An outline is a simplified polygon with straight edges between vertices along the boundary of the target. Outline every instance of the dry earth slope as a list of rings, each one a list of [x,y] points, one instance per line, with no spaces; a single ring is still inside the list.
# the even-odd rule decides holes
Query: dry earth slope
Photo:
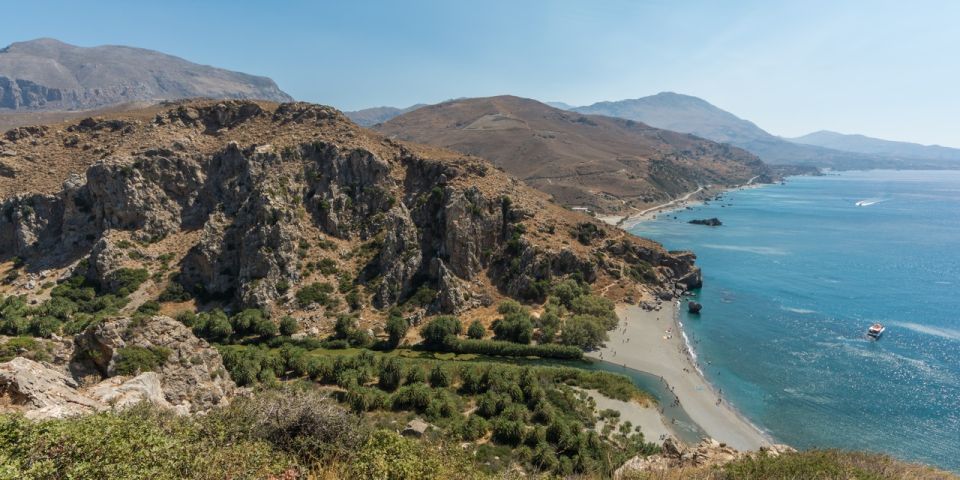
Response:
[[[757,176],[757,181],[769,181],[772,176],[768,168],[756,157],[738,148],[689,135],[650,127],[635,121],[563,111],[533,100],[509,96],[459,100],[423,107],[395,118],[374,128],[389,137],[436,145],[489,159],[504,170],[536,188],[553,195],[558,203],[569,206],[585,206],[602,213],[612,213],[665,201],[694,190],[700,185],[730,186],[742,184]]]

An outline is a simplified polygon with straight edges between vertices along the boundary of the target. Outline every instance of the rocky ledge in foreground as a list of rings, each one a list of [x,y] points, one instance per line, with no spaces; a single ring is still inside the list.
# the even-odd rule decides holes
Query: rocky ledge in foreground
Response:
[[[67,346],[68,362],[47,363],[19,357],[0,364],[0,394],[5,410],[20,411],[30,419],[61,418],[111,409],[123,409],[141,402],[146,402],[182,413],[201,412],[228,402],[237,389],[223,366],[219,353],[204,341],[195,337],[187,327],[170,317],[156,316],[149,319],[118,318],[90,327]]]
[[[614,473],[614,479],[620,479],[631,478],[639,472],[665,472],[677,469],[721,466],[727,463],[744,458],[760,455],[776,456],[797,451],[788,445],[778,444],[767,447],[763,447],[757,452],[742,452],[717,441],[713,439],[705,439],[695,446],[688,447],[672,438],[667,438],[662,445],[662,453],[648,456],[637,456],[629,460]]]

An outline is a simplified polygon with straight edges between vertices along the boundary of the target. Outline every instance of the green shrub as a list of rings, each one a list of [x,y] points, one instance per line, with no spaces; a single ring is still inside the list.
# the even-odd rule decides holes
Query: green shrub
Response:
[[[155,315],[159,313],[160,309],[160,304],[155,301],[147,301],[137,308],[137,313],[148,315]]]
[[[451,373],[439,363],[436,363],[431,369],[429,377],[429,382],[432,387],[437,388],[442,388],[450,386],[452,383]]]
[[[405,336],[409,328],[409,324],[406,319],[399,315],[395,315],[391,313],[385,326],[385,329],[389,337],[388,344],[390,348],[397,348]]]
[[[397,358],[388,358],[383,361],[378,374],[378,387],[389,392],[395,390],[400,386],[403,375],[402,364]]]
[[[422,367],[416,365],[412,365],[407,369],[407,373],[405,379],[405,384],[422,383],[426,382],[427,377]]]
[[[392,405],[395,410],[409,410],[423,412],[430,403],[432,395],[432,391],[430,387],[422,383],[417,383],[400,387],[393,395],[393,400]]]
[[[477,354],[493,356],[518,357],[526,357],[531,356],[544,358],[565,359],[582,359],[583,351],[578,348],[570,346],[551,344],[527,345],[504,341],[488,340],[457,339],[452,338],[442,345],[442,350],[462,354]]]
[[[470,473],[466,471],[460,471],[444,468],[444,463],[437,454],[426,449],[416,442],[405,438],[394,432],[383,430],[375,432],[361,449],[349,468],[351,476],[362,479],[395,480],[418,480],[452,478],[463,478]]]
[[[425,326],[421,328],[421,335],[423,338],[423,343],[427,346],[434,347],[438,347],[443,345],[445,339],[449,336],[455,336],[460,334],[462,330],[462,325],[459,319],[453,316],[438,316],[428,322]]]
[[[492,424],[493,439],[499,443],[515,446],[521,443],[524,437],[524,427],[522,423],[517,421],[497,418]]]
[[[45,361],[49,359],[49,347],[43,342],[30,337],[21,336],[9,338],[6,342],[0,344],[0,362],[7,362],[15,357],[20,356],[40,361]]]
[[[28,480],[82,478],[151,479],[164,480],[182,478],[204,479],[227,478],[262,478],[280,476],[296,459],[273,448],[269,443],[246,434],[246,425],[236,424],[234,430],[238,432],[228,440],[217,438],[216,433],[222,430],[221,424],[208,417],[179,416],[150,408],[136,407],[119,413],[107,412],[65,419],[30,421],[15,415],[0,415],[0,473],[3,477]]]
[[[148,347],[131,346],[118,348],[115,353],[114,365],[114,369],[117,374],[124,375],[136,375],[144,372],[156,370],[165,363],[172,352],[168,348],[152,346]]]
[[[182,284],[176,280],[170,280],[165,289],[158,298],[159,301],[164,302],[180,302],[189,300],[191,297],[190,293],[186,291]]]
[[[230,374],[231,378],[240,386],[249,386],[265,380],[269,381],[274,378],[283,375],[286,367],[286,362],[279,352],[262,346],[249,346],[232,345],[217,347],[221,355],[224,366]]]
[[[454,428],[456,435],[461,439],[467,441],[474,441],[485,436],[489,429],[489,423],[483,418],[477,415],[470,415],[461,423]]]
[[[427,286],[422,286],[407,300],[411,303],[418,306],[425,307],[429,306],[435,301],[437,294],[436,290],[432,289]]]
[[[281,318],[279,326],[279,333],[284,336],[290,336],[294,334],[298,331],[299,326],[297,320],[290,316],[285,316]]]
[[[316,267],[322,274],[331,275],[338,273],[337,263],[335,260],[328,258],[323,258],[316,262]]]
[[[500,319],[494,322],[493,326],[493,330],[495,334],[495,339],[507,341],[522,344],[529,344],[532,339],[533,333],[533,324],[527,311],[523,309],[519,311],[507,313]]]
[[[46,316],[41,317],[34,317],[30,322],[29,327],[29,331],[31,335],[38,337],[48,338],[60,331],[62,323],[56,317]]]
[[[592,316],[599,320],[601,326],[605,331],[613,329],[617,326],[618,320],[613,302],[605,298],[595,295],[583,295],[574,299],[571,303],[570,309],[575,314]]]
[[[593,316],[587,315],[576,315],[566,320],[560,338],[560,342],[565,345],[577,346],[585,350],[589,350],[601,347],[608,337],[602,321]]]
[[[149,272],[145,269],[140,269],[122,268],[117,270],[110,275],[110,281],[113,286],[111,293],[114,293],[121,297],[125,297],[139,288],[140,285],[149,278]]]
[[[296,297],[301,307],[307,307],[315,303],[328,307],[332,307],[336,305],[336,299],[330,295],[334,290],[333,286],[325,282],[316,282],[302,288],[296,293]]]
[[[233,327],[230,320],[222,310],[217,309],[209,312],[204,312],[196,316],[196,320],[192,328],[193,332],[197,335],[213,342],[222,342],[229,338],[234,332]]]
[[[486,334],[486,330],[482,323],[478,320],[474,320],[470,325],[467,330],[467,337],[471,339],[479,340],[484,338]]]

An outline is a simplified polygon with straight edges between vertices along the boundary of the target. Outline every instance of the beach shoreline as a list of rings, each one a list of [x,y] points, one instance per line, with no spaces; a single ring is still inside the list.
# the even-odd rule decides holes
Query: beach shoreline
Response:
[[[700,205],[719,194],[751,188],[758,188],[768,184],[754,183],[752,178],[747,184],[726,188],[708,188],[700,187],[696,190],[676,199],[627,215],[598,215],[596,218],[608,224],[626,230],[640,223],[654,219],[659,215]]]
[[[647,311],[635,305],[621,305],[616,308],[620,321],[616,329],[609,333],[609,340],[603,348],[587,353],[588,357],[618,364],[662,378],[676,397],[680,405],[694,423],[710,437],[741,450],[755,450],[775,443],[771,437],[750,422],[723,397],[703,375],[696,362],[695,354],[687,344],[678,313],[678,304],[672,302],[663,304],[660,311]],[[663,417],[663,423],[669,427],[671,420]]]

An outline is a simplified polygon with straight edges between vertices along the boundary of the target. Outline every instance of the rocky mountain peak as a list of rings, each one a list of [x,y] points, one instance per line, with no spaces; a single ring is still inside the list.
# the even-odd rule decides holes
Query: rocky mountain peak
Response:
[[[49,37],[30,41],[14,43],[0,51],[0,109],[21,110],[64,110],[91,109],[131,102],[147,102],[196,97],[255,99],[290,101],[291,97],[280,90],[271,79],[195,64],[183,59],[151,50],[122,46],[77,47]]]

